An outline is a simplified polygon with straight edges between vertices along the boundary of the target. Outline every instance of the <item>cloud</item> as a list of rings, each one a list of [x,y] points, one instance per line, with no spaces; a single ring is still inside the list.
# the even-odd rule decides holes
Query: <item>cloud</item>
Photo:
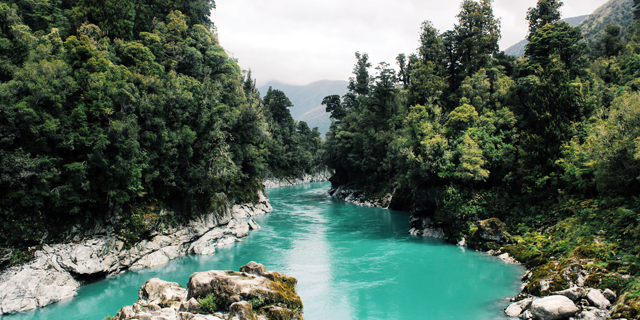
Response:
[[[216,0],[217,9],[212,13],[212,19],[217,28],[221,44],[238,59],[242,68],[251,69],[259,84],[272,80],[293,84],[304,84],[323,79],[344,80],[351,76],[356,51],[367,52],[374,64],[381,61],[394,65],[397,54],[414,52],[418,45],[420,26],[423,20],[431,20],[440,31],[450,30],[456,21],[456,16],[459,11],[459,2],[426,0],[272,0]],[[524,38],[527,32],[526,9],[536,4],[536,0],[494,0],[494,14],[501,19],[502,31],[501,48],[505,49]],[[606,0],[564,0],[563,16],[568,17],[591,13]]]

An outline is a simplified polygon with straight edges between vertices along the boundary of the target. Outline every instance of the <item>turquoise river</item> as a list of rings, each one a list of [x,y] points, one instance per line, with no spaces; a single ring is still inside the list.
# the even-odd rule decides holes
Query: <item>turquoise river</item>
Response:
[[[501,313],[508,303],[507,298],[518,293],[523,268],[505,263],[496,258],[441,242],[408,235],[409,225],[409,213],[381,209],[360,207],[337,200],[328,195],[329,183],[316,183],[307,185],[268,190],[273,210],[270,214],[254,219],[263,227],[234,245],[219,249],[212,256],[188,256],[176,259],[161,267],[129,272],[81,287],[76,297],[38,310],[15,315],[0,317],[4,320],[33,319],[85,319],[100,320],[109,315],[114,315],[122,306],[134,304],[138,290],[147,279],[156,277],[186,285],[189,275],[194,272],[214,269],[235,270],[250,261],[260,262],[270,270],[275,270],[298,279],[299,294],[304,304],[304,319],[309,320],[340,319],[428,319],[483,320],[506,319]]]

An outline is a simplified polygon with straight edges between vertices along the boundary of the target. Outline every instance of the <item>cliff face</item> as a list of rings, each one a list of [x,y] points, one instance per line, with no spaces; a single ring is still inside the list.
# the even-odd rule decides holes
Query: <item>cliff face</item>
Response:
[[[99,279],[113,275],[129,269],[133,270],[162,265],[173,259],[186,254],[213,254],[216,247],[232,244],[248,234],[249,230],[261,228],[253,221],[253,216],[265,214],[272,210],[265,193],[260,193],[259,203],[255,204],[232,205],[228,203],[216,212],[211,212],[195,219],[184,225],[175,227],[160,227],[149,240],[144,240],[128,248],[114,233],[96,234],[73,243],[45,246],[35,253],[33,260],[26,264],[9,268],[0,275],[0,314],[10,314],[42,307],[76,295],[76,289],[85,281]]]
[[[305,184],[315,182],[321,182],[328,181],[333,174],[333,170],[325,169],[312,174],[303,173],[300,177],[294,178],[278,178],[268,175],[263,179],[263,184],[265,189],[269,189],[282,187],[289,186]]]

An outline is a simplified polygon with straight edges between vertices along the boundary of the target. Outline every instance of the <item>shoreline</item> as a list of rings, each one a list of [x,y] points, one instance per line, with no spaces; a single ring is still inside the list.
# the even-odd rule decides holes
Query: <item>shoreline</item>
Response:
[[[295,178],[276,178],[269,174],[262,181],[266,190],[270,189],[282,187],[298,185],[311,183],[316,182],[323,182],[328,181],[333,174],[332,170],[325,169],[312,174],[304,173],[300,176]]]
[[[577,262],[578,272],[582,275],[576,282],[571,284],[569,289],[552,291],[546,296],[536,296],[526,292],[526,286],[531,283],[536,268],[526,268],[526,261],[520,261],[504,249],[507,244],[503,229],[505,224],[496,219],[488,219],[481,221],[475,222],[481,229],[479,235],[480,241],[493,242],[500,247],[496,250],[492,249],[482,250],[481,246],[472,245],[471,249],[496,257],[506,263],[515,264],[525,266],[525,272],[521,279],[521,289],[517,295],[509,299],[511,303],[502,311],[502,315],[515,319],[521,319],[530,320],[537,319],[541,320],[567,318],[602,320],[609,319],[618,299],[618,295],[608,288],[604,291],[586,286],[584,281],[589,275]],[[408,233],[412,235],[443,240],[460,247],[467,247],[469,235],[465,235],[460,239],[448,239],[445,234],[446,225],[438,225],[430,217],[415,217],[412,212],[410,222],[412,227]],[[329,194],[343,201],[361,206],[388,209],[394,197],[390,193],[381,198],[372,197],[356,189],[340,186],[328,190]],[[540,282],[542,287],[549,287],[553,284],[555,274],[550,271]]]
[[[12,314],[47,306],[59,301],[69,299],[77,295],[76,290],[85,283],[103,279],[130,270],[135,270],[163,265],[175,258],[189,254],[209,255],[215,253],[215,248],[232,244],[238,241],[252,230],[261,228],[253,221],[254,216],[263,215],[271,211],[271,206],[264,192],[260,192],[258,204],[226,205],[218,211],[205,214],[183,225],[174,227],[164,227],[148,240],[142,240],[129,248],[113,234],[97,234],[72,243],[46,245],[34,253],[34,259],[21,265],[11,267],[0,273],[0,314]]]

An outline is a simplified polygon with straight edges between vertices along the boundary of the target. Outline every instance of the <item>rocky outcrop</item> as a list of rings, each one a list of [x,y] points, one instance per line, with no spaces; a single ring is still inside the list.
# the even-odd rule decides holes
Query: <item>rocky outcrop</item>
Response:
[[[258,228],[252,216],[264,214],[272,209],[265,195],[261,193],[258,204],[226,206],[218,211],[203,215],[182,226],[161,228],[148,240],[144,240],[130,247],[113,235],[94,236],[74,243],[46,245],[34,254],[34,259],[26,264],[9,268],[0,275],[0,314],[16,313],[45,306],[76,295],[75,291],[83,282],[108,277],[129,269],[137,269],[158,266],[185,254],[213,254],[216,247],[232,244],[248,234],[249,230]]]
[[[510,317],[518,317],[522,319],[550,320],[573,319],[605,320],[609,318],[610,314],[609,310],[611,303],[600,290],[576,287],[556,292],[549,296],[541,298],[532,296],[524,296],[524,299],[514,302],[504,310],[505,314]],[[615,295],[612,290],[607,289],[608,293]]]
[[[289,186],[305,184],[315,182],[321,182],[328,181],[333,174],[332,170],[324,169],[312,174],[303,173],[302,175],[296,178],[277,178],[270,175],[264,178],[262,182],[265,188],[265,189],[269,189],[282,187]]]
[[[388,194],[381,198],[375,198],[370,196],[365,193],[358,190],[349,188],[344,186],[329,189],[329,193],[330,195],[338,198],[346,202],[352,203],[358,205],[368,207],[372,207],[383,208],[385,209],[389,207],[393,198],[391,194]]]
[[[481,220],[476,222],[475,224],[477,227],[479,236],[482,240],[499,242],[503,240],[504,236],[504,232],[505,224],[497,218],[489,218],[491,219]]]
[[[542,320],[557,320],[566,319],[577,314],[580,310],[571,300],[564,296],[558,295],[554,295],[534,300],[531,304],[530,308],[532,315],[536,318]]]
[[[302,320],[302,310],[303,306],[296,289],[297,279],[272,271],[268,271],[263,265],[253,262],[240,268],[240,272],[215,270],[195,273],[190,276],[186,289],[182,288],[179,284],[167,282],[159,279],[150,279],[141,288],[139,292],[139,300],[131,306],[125,306],[112,318],[117,320],[150,319],[180,320],[187,319],[194,320],[198,319],[217,320],[223,319],[250,320],[261,319],[272,320],[289,319],[293,320],[297,319]]]

